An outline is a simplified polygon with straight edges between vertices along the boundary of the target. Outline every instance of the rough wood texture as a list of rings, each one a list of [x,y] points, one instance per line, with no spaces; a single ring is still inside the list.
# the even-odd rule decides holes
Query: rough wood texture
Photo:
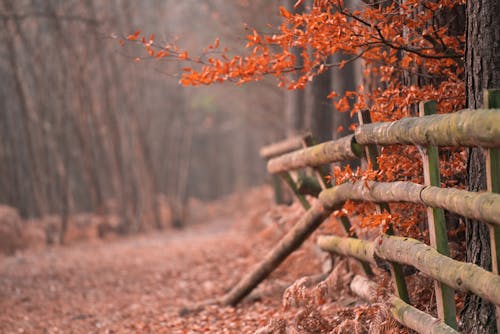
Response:
[[[377,295],[378,285],[373,281],[365,277],[359,275],[355,275],[350,284],[350,288],[353,293],[362,299],[369,302],[373,303],[377,301]]]
[[[303,147],[303,140],[304,136],[297,136],[278,142],[272,144],[261,148],[259,152],[260,156],[264,159],[269,159],[289,152],[297,150]]]
[[[391,236],[382,236],[373,242],[369,242],[359,243],[359,239],[347,238],[343,238],[335,236],[323,236],[321,239],[320,248],[324,250],[357,258],[361,253],[363,259],[374,249],[374,254],[385,260],[413,266],[429,276],[444,283],[457,290],[467,292],[471,292],[487,300],[500,305],[500,277],[473,264],[469,263],[460,262],[440,254],[433,248],[415,239]],[[347,244],[353,244],[348,247]]]
[[[486,192],[480,193],[463,190],[447,188],[443,189],[431,186],[424,189],[421,193],[422,203],[428,206],[442,208],[465,217],[492,223],[496,225],[500,225],[500,195]]]
[[[403,268],[398,263],[390,263],[390,270],[397,296],[406,302],[410,302],[409,295]],[[379,167],[377,159],[379,154],[377,145],[373,144],[369,144],[364,146],[364,155],[361,159],[361,164],[363,168],[367,168],[370,163],[372,167],[376,171]],[[358,119],[360,125],[368,124],[372,123],[371,116],[368,110],[363,110],[358,113]],[[376,203],[376,212],[379,213],[385,212],[390,213],[390,206],[386,203]],[[393,226],[390,223],[385,233],[390,235],[394,234]]]
[[[221,299],[222,305],[236,305],[246,296],[276,268],[281,262],[285,260],[288,255],[298,248],[307,238],[326,218],[325,211],[318,201],[305,214],[300,220],[281,240],[265,257],[262,261],[257,264],[242,280]]]
[[[500,148],[491,148],[486,151],[486,176],[487,190],[494,193],[500,193]],[[492,272],[498,275],[500,272],[500,226],[495,226],[490,224],[489,227],[492,268]],[[500,89],[484,90],[484,103],[486,108],[500,108]],[[497,332],[500,328],[500,306],[496,306],[496,319]]]
[[[346,183],[324,191],[320,194],[319,198],[326,207],[336,204],[338,200],[344,200],[349,199],[376,202],[407,202],[420,203],[432,207],[442,208],[468,218],[477,219],[492,223],[496,225],[500,225],[500,195],[492,193],[480,193],[448,188],[441,188],[430,186],[425,186],[409,182],[392,182],[388,183],[371,181],[367,182],[360,181],[355,183]]]
[[[417,240],[399,237],[389,237],[383,236],[376,242],[375,251],[377,255],[386,260],[393,261],[413,266],[429,276],[442,282],[455,289],[467,292],[471,292],[487,300],[500,305],[500,277],[473,264],[456,261],[440,254],[433,248]]]
[[[498,24],[498,14],[500,10],[500,2],[496,0],[476,0],[466,2],[466,25],[465,80],[467,103],[467,107],[473,109],[483,108],[483,90],[489,88],[500,88],[500,63],[498,57],[500,53],[500,24]],[[465,300],[463,309],[461,313],[461,331],[465,333],[491,333],[500,330],[495,324],[494,306],[482,300],[476,296],[468,295]],[[486,225],[474,220],[466,220],[467,261],[477,264],[484,268],[491,269],[490,242],[489,230]],[[480,191],[486,189],[485,166],[483,151],[478,148],[472,148],[469,153],[467,171],[468,191]]]
[[[392,122],[367,124],[361,126],[356,129],[355,136],[356,142],[360,144],[378,144],[382,145],[401,144],[414,144],[423,146],[427,145],[442,146],[464,146],[471,147],[475,146],[488,147],[500,147],[500,110],[491,110],[465,110],[451,114],[426,116],[425,118],[411,117]]]
[[[283,155],[269,160],[267,167],[268,173],[275,174],[287,171],[308,167],[316,167],[338,161],[344,161],[358,158],[357,157],[352,148],[353,142],[353,135],[352,135],[336,140],[323,143],[310,147]]]
[[[366,182],[360,181],[355,183],[345,183],[324,191],[320,194],[319,198],[320,200],[326,208],[336,204],[339,200],[344,201],[348,199],[375,202],[411,202],[420,203],[420,194],[425,187],[425,186],[409,182],[403,182],[401,181],[389,183],[379,182]]]
[[[468,202],[462,204],[470,209],[456,208],[457,213],[470,213],[474,216],[480,216],[484,214],[489,217],[500,209],[500,195],[494,194],[481,194],[462,191],[458,196],[455,189],[442,189],[434,187],[428,187],[409,182],[395,182],[391,183],[369,182],[360,181],[355,183],[345,183],[323,191],[320,194],[319,199],[305,214],[301,219],[267,255],[262,261],[229,292],[222,299],[222,303],[226,305],[236,305],[276,268],[286,257],[301,245],[307,238],[323,221],[332,212],[340,208],[347,199],[377,202],[398,202],[402,201],[420,203],[426,203],[431,202],[440,207],[453,211],[455,202],[453,197],[467,195]],[[500,212],[492,222],[500,224]],[[390,258],[389,261],[402,262],[397,259]],[[500,294],[500,283],[498,289]],[[450,201],[447,197],[452,197]],[[466,266],[465,270],[470,269]]]
[[[440,320],[433,317],[409,305],[399,298],[393,296],[390,298],[391,308],[391,314],[395,320],[407,327],[412,329],[417,332],[423,334],[457,334],[458,332]]]
[[[336,254],[343,255],[349,257],[353,257],[359,260],[367,262],[377,266],[374,256],[374,247],[373,243],[365,240],[353,238],[347,238],[335,236],[330,236],[322,235],[317,239],[317,244],[322,250],[330,252],[335,252]]]
[[[399,298],[395,296],[390,296],[389,301],[391,305],[391,313],[394,319],[403,325],[414,330],[419,333],[426,334],[457,334],[458,332],[440,320],[433,317],[407,304]],[[358,275],[351,282],[350,287],[354,294],[369,302],[376,302],[376,298],[377,284],[374,282],[364,277]]]
[[[427,207],[427,213],[428,227],[430,238],[430,245],[434,248],[441,254],[449,256],[449,251],[446,224],[444,210],[440,208]],[[457,327],[456,312],[456,308],[453,289],[436,280],[435,282],[436,300],[438,315],[439,318],[444,320],[446,324],[456,329]],[[436,146],[429,145],[420,148],[422,158],[425,184],[433,186],[440,187],[439,152]],[[437,103],[433,101],[419,103],[419,109],[420,117],[436,114]]]

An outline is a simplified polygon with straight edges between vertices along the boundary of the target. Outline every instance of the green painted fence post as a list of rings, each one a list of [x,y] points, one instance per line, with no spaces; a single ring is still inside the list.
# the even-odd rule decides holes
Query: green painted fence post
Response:
[[[311,207],[305,196],[299,193],[298,189],[294,181],[289,172],[282,172],[284,173],[280,173],[280,175],[283,180],[290,188],[306,211]]]
[[[314,173],[320,185],[323,190],[332,187],[332,183],[327,183],[326,178],[329,174],[330,169],[329,166],[323,166],[319,167],[313,168]],[[344,215],[339,218],[342,228],[348,237],[349,236],[357,238],[356,233],[351,231],[352,224],[347,216]],[[359,261],[363,271],[367,277],[373,277],[374,274],[369,264],[363,261]],[[303,141],[304,147],[310,147],[316,144],[314,139],[311,134],[304,136]],[[334,180],[331,181],[334,182]]]
[[[431,245],[434,248],[440,253],[447,256],[450,254],[449,250],[446,225],[444,210],[439,208],[427,208],[428,225]],[[441,282],[435,281],[436,300],[438,313],[439,318],[444,320],[446,324],[457,330],[456,311],[456,307],[454,299],[454,290]],[[424,178],[424,184],[439,187],[441,185],[440,180],[439,159],[438,148],[435,146],[428,146],[426,147],[420,147],[423,162]],[[436,113],[437,103],[433,101],[419,103],[420,116],[424,117],[428,115],[432,115]]]
[[[400,264],[393,262],[390,263],[391,269],[391,273],[396,289],[396,295],[401,299],[408,304],[410,304],[409,295],[402,267]],[[378,153],[378,147],[374,144],[364,145],[365,153],[365,157],[361,159],[364,160],[364,164],[368,167],[368,162],[370,162],[374,170],[378,170],[379,166],[377,161]],[[358,120],[360,125],[365,124],[371,123],[371,118],[368,110],[363,110],[358,113]],[[388,203],[380,203],[376,205],[378,214],[384,211],[390,213],[390,209]],[[389,226],[389,229],[387,230],[387,234],[394,234],[392,226]]]
[[[487,190],[494,193],[500,193],[500,148],[491,148],[486,151],[486,168]],[[498,275],[500,272],[500,227],[489,224],[492,265],[492,272]],[[487,109],[500,109],[500,89],[484,90],[484,107]],[[496,305],[497,331],[500,331],[500,306]]]

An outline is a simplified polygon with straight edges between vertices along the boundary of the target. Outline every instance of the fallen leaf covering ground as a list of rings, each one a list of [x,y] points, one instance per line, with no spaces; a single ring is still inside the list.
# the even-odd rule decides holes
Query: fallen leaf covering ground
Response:
[[[0,257],[0,333],[272,333],[407,333],[389,319],[384,303],[367,306],[349,294],[347,286],[352,275],[352,264],[337,258],[335,267],[327,279],[317,284],[311,277],[325,272],[325,255],[314,249],[313,238],[286,260],[284,264],[237,308],[209,306],[200,311],[180,316],[179,311],[185,306],[222,295],[235,284],[298,219],[303,211],[297,204],[287,207],[273,204],[271,191],[264,187],[208,204],[197,204],[191,207],[191,222],[186,229],[179,231],[173,230],[110,240],[95,240],[64,246],[54,246],[41,251],[29,250],[10,256]]]

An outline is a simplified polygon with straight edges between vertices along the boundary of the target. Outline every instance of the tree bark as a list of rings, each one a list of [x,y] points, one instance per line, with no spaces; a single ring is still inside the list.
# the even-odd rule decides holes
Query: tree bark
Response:
[[[319,143],[331,140],[333,131],[332,126],[332,120],[333,114],[332,101],[327,98],[332,89],[332,79],[331,81],[332,71],[328,67],[324,72],[315,77],[312,83],[312,100],[311,131],[314,139]],[[330,58],[329,57],[324,61],[328,63]]]
[[[500,9],[500,4],[498,0],[478,0],[476,1],[467,1],[466,10],[466,84],[467,102],[469,109],[480,108],[484,106],[483,95],[483,90],[487,88],[500,88],[500,25],[498,19],[498,13]],[[464,308],[461,314],[461,331],[469,333],[492,333],[499,332],[496,328],[494,306],[476,296],[467,295]],[[484,268],[491,269],[491,257],[488,227],[484,224],[473,220],[466,220],[467,261],[477,264]],[[485,169],[485,161],[483,152],[479,148],[470,149],[467,169],[468,175],[468,190],[473,191],[478,191],[486,189]]]
[[[303,131],[305,124],[305,92],[302,88],[298,90],[289,90],[285,92],[285,108],[287,137],[292,137]],[[292,53],[295,58],[295,65],[300,68],[303,64],[303,59],[301,55],[301,49],[294,47],[292,49]],[[302,5],[297,9],[294,8],[295,0],[284,0],[286,9],[290,12],[300,14],[302,11]],[[290,80],[296,80],[299,76],[299,72],[290,74]]]

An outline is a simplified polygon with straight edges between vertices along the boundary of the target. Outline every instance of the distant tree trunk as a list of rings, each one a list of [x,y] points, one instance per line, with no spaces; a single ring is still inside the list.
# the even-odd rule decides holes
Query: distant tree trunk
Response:
[[[343,96],[348,91],[356,91],[357,89],[359,76],[356,72],[356,66],[360,66],[356,63],[352,62],[347,64],[341,69],[337,69],[333,70],[332,88],[339,96]],[[332,139],[338,139],[353,133],[350,128],[351,124],[355,123],[355,121],[351,115],[350,110],[345,112],[340,112],[334,108],[332,120]],[[359,166],[358,160],[347,162],[341,162],[333,164],[343,167],[349,165],[354,169]],[[333,62],[336,63],[351,57],[341,54],[334,57]]]
[[[333,88],[341,97],[348,91],[356,91],[358,83],[357,82],[356,68],[357,64],[353,62],[347,64],[341,69],[337,69],[333,71]],[[339,112],[338,110],[334,110],[333,117],[333,138],[337,139],[345,136],[353,132],[349,128],[354,121],[350,114],[350,111],[344,112]],[[335,56],[334,62],[336,63],[349,58],[348,56],[343,55]]]
[[[318,143],[324,142],[332,139],[332,120],[333,108],[332,101],[327,98],[328,94],[332,91],[332,79],[331,81],[332,72],[329,68],[326,71],[315,77],[312,84],[311,131],[313,136]],[[325,61],[329,63],[330,57]]]
[[[178,172],[177,195],[180,205],[180,212],[177,212],[178,216],[174,216],[174,220],[173,224],[177,229],[185,226],[188,215],[189,189],[190,167],[191,166],[192,146],[194,130],[193,125],[192,115],[188,114],[186,117],[186,127],[182,133],[182,141],[180,144],[181,150],[178,162]]]
[[[466,52],[466,81],[467,103],[469,108],[479,108],[484,105],[483,96],[483,90],[487,88],[500,88],[500,23],[497,16],[500,11],[500,5],[498,0],[478,0],[476,1],[467,1]],[[475,296],[467,295],[461,316],[461,330],[465,333],[496,333],[494,306]],[[466,220],[467,261],[477,264],[484,268],[491,269],[491,257],[488,227],[479,221]],[[474,148],[469,151],[468,170],[468,190],[479,191],[486,189],[485,170],[485,159],[481,149]]]
[[[297,134],[304,129],[305,117],[305,92],[302,88],[301,90],[289,90],[285,92],[285,110],[287,129],[287,136],[291,137]],[[296,61],[295,65],[299,67],[303,65],[303,60],[301,54],[302,49],[293,48],[292,53],[294,56]],[[285,6],[287,10],[293,13],[302,13],[302,5],[296,11],[294,8],[295,0],[285,0]],[[290,74],[290,79],[294,80],[298,78],[299,73]]]
[[[46,199],[38,181],[43,179],[38,164],[35,147],[30,124],[38,119],[28,102],[28,98],[29,94],[22,77],[21,68],[16,50],[16,44],[14,38],[20,33],[13,27],[18,27],[13,23],[9,24],[5,19],[2,26],[4,31],[4,36],[7,47],[8,58],[8,62],[13,72],[15,90],[17,94],[20,108],[20,122],[23,126],[21,131],[26,149],[26,154],[20,159],[20,163],[26,163],[26,177],[20,179],[20,183],[30,184],[30,189],[34,194],[20,199],[18,205],[25,216],[29,216],[30,214],[39,215],[46,213],[47,209]],[[2,1],[5,7],[13,12],[12,4],[8,1]],[[28,199],[35,198],[32,202]]]

